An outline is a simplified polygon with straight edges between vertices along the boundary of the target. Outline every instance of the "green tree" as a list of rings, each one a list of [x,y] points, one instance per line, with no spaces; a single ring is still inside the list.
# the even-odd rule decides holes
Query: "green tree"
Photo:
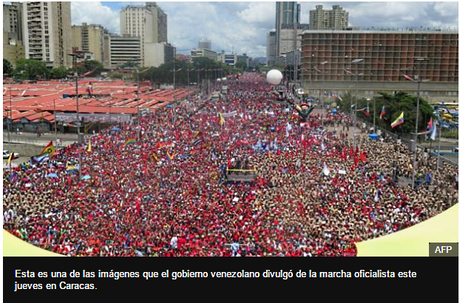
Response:
[[[30,80],[34,80],[38,78],[47,78],[48,74],[48,70],[46,66],[45,62],[37,60],[27,59],[19,59],[16,63],[16,68],[13,75],[21,80],[29,79]]]
[[[244,71],[247,69],[247,65],[246,62],[240,61],[238,61],[235,65],[236,68],[241,70]]]
[[[374,112],[373,111],[374,106],[373,104],[375,98],[375,107],[376,125],[389,131],[408,134],[414,132],[415,128],[417,97],[401,91],[394,94],[390,94],[382,92],[372,100],[362,99],[357,100],[357,109],[363,109],[369,106],[370,115],[366,116],[364,111],[358,111],[357,114],[358,118],[362,119],[372,124]],[[418,132],[424,131],[431,117],[434,117],[434,110],[428,102],[422,98],[420,98]],[[342,96],[342,100],[337,103],[343,111],[350,112],[350,108],[352,103],[353,98],[351,94],[348,93]],[[397,128],[391,129],[391,123],[398,118],[402,111],[404,113],[404,124],[400,125]],[[385,114],[384,119],[380,119],[380,113],[383,106],[385,106]]]
[[[67,68],[60,66],[62,67],[53,68],[50,72],[50,78],[55,79],[61,79],[65,78],[68,74],[69,73]]]
[[[84,62],[85,72],[93,71],[94,72],[90,75],[92,76],[99,75],[104,69],[102,63],[96,60],[85,60]]]
[[[12,70],[14,70],[12,65],[7,59],[3,59],[3,73],[9,75],[14,71]]]

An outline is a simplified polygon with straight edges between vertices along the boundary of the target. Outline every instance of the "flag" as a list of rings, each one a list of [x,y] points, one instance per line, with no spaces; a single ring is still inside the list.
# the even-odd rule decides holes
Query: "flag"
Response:
[[[82,77],[85,77],[90,75],[94,73],[97,69],[94,69],[94,70],[87,72],[82,75]]]
[[[329,176],[330,172],[330,171],[326,163],[324,163],[324,166],[322,172],[324,175]]]
[[[8,166],[11,162],[13,158],[14,152],[15,151],[11,151],[11,152],[8,158],[7,162]]]
[[[44,153],[36,156],[31,157],[32,161],[37,163],[41,163],[45,161],[49,160],[50,156],[50,154],[48,153]]]
[[[367,103],[364,114],[366,115],[364,116],[369,116],[370,114],[369,108],[369,104]]]
[[[152,155],[156,162],[160,161],[159,160],[158,155],[157,157],[156,153],[153,153]]]
[[[196,140],[192,143],[194,146],[196,146],[203,143],[203,140],[202,139],[198,139]]]
[[[87,152],[91,152],[91,139],[89,136],[88,141]]]
[[[219,123],[222,127],[225,123],[225,120],[222,114],[223,113],[218,112],[220,113],[218,113],[220,118]]]
[[[379,200],[379,198],[380,190],[377,190],[377,191],[374,198],[374,202],[378,202]]]
[[[393,128],[400,125],[404,123],[404,113],[403,111],[397,119],[396,117],[396,120],[391,123],[391,128]]]
[[[382,106],[382,107],[380,115],[380,120],[382,120],[386,113],[385,106]]]
[[[333,94],[332,93],[332,97],[341,101],[343,101],[341,97],[339,95]]]
[[[175,153],[172,154],[172,155],[168,152],[170,151],[167,151],[167,155],[169,160],[172,161],[174,159],[175,155]]]
[[[408,80],[414,82],[414,79],[409,76],[405,74],[403,74],[403,77]]]
[[[431,116],[430,119],[427,125],[427,128],[425,129],[430,130],[433,128],[433,121]]]
[[[51,156],[55,153],[55,148],[53,144],[53,141],[51,141],[41,150],[40,155],[47,153],[48,154]]]
[[[432,123],[432,126],[430,136],[429,138],[434,141],[436,137],[436,130],[437,132],[436,122]],[[431,122],[431,119],[430,120]]]
[[[289,122],[287,122],[286,129],[286,137],[289,137],[289,133],[291,129],[292,131],[292,127]]]
[[[124,146],[132,144],[136,142],[136,139],[132,138],[131,138],[127,140],[126,140],[124,144]]]
[[[364,152],[361,152],[360,157],[361,161],[365,163],[366,161],[367,163],[367,159],[366,156]]]

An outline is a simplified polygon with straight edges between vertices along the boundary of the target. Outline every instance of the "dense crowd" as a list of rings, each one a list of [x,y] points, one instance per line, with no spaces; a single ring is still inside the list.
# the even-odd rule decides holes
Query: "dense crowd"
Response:
[[[419,155],[418,173],[430,175],[430,179],[416,189],[398,184],[398,177],[411,177],[412,154],[403,144],[370,139],[360,131],[354,146],[349,134],[351,120],[341,112],[321,116],[314,112],[302,127],[298,122],[298,116],[289,105],[278,101],[270,86],[256,73],[247,73],[238,79],[230,82],[228,95],[218,100],[210,100],[196,96],[168,107],[163,111],[140,118],[138,122],[107,129],[91,137],[91,152],[85,144],[74,144],[61,149],[46,163],[20,167],[4,172],[4,228],[32,244],[65,255],[98,256],[351,256],[356,254],[355,242],[391,233],[418,223],[441,212],[457,202],[457,168],[446,165],[441,172],[436,170],[435,160]],[[228,183],[228,170],[237,164],[256,171],[257,178],[252,183]],[[79,149],[82,154],[81,180],[71,167],[76,165]]]

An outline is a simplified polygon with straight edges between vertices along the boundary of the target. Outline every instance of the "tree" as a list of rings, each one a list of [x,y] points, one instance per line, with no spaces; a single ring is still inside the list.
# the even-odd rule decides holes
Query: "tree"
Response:
[[[376,126],[394,132],[409,134],[414,132],[415,128],[416,112],[417,97],[404,92],[399,92],[392,94],[381,92],[380,91],[379,96],[374,97],[375,103]],[[418,132],[426,130],[426,127],[430,118],[435,116],[433,115],[434,110],[428,102],[420,97]],[[362,99],[364,98],[357,100],[357,109],[363,109],[369,105],[370,115],[366,116],[364,111],[357,111],[357,117],[372,124],[373,122],[373,104],[374,100]],[[350,109],[353,99],[351,94],[348,93],[342,96],[342,101],[337,102],[337,103],[343,111],[350,112]],[[398,118],[402,111],[404,114],[404,124],[400,125],[397,128],[391,129],[391,123]],[[385,106],[385,114],[384,119],[380,120],[380,113],[383,106]]]
[[[16,68],[14,71],[14,76],[22,80],[28,79],[33,80],[40,78],[46,78],[48,75],[48,70],[46,66],[45,62],[37,60],[29,59],[19,59],[16,63]]]
[[[13,72],[13,67],[11,63],[6,59],[3,59],[3,73],[9,75]]]
[[[99,75],[104,69],[102,63],[96,60],[85,60],[84,63],[85,69],[86,71],[84,72],[95,71],[90,75],[92,76]]]
[[[244,71],[247,69],[247,63],[243,61],[238,61],[235,65],[236,68]]]
[[[67,77],[68,73],[68,69],[62,66],[61,67],[53,68],[50,72],[50,78],[55,79],[62,79]]]

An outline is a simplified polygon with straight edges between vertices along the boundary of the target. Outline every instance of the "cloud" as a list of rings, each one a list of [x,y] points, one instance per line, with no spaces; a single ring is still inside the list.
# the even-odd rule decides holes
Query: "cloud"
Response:
[[[275,18],[274,18],[276,11],[276,6],[274,2],[270,3],[260,2],[252,2],[254,3],[249,3],[248,7],[241,11],[237,12],[237,15],[242,21],[254,24],[255,25],[261,25],[265,27],[275,27]]]
[[[105,5],[100,2],[75,2],[71,1],[71,19],[72,25],[80,25],[84,22],[90,24],[98,24],[102,25],[108,29],[112,33],[120,33],[120,28],[119,11],[111,8]]]
[[[178,48],[178,52],[189,53],[191,48],[197,48],[199,39],[204,38],[211,40],[213,50],[220,52],[222,50],[229,52],[233,50],[239,54],[244,53],[254,57],[265,56],[266,50],[266,34],[275,27],[275,2],[157,2],[168,16],[168,41]],[[428,27],[437,28],[458,27],[458,2],[372,2],[301,2],[301,23],[309,23],[309,11],[314,10],[316,5],[323,5],[325,9],[331,9],[333,5],[339,5],[349,12],[349,24],[363,28],[413,28]],[[144,2],[72,2],[72,24],[80,24],[84,22],[103,25],[112,33],[119,33],[119,10],[128,5],[139,4],[143,6]]]
[[[229,52],[234,51],[240,54],[244,53],[255,56],[262,56],[265,52],[265,38],[267,29],[264,28],[264,22],[270,24],[270,19],[272,19],[274,24],[274,10],[267,16],[261,17],[257,17],[255,13],[251,13],[251,9],[260,11],[263,10],[264,14],[270,9],[270,3],[234,3],[226,2],[222,3],[210,2],[196,2],[180,3],[180,8],[178,3],[172,2],[158,3],[168,15],[168,41],[177,47],[178,51],[187,50],[187,52],[192,48],[196,48],[200,39],[205,38],[211,40],[213,50],[219,52],[222,50]],[[263,53],[259,50],[263,48]]]

